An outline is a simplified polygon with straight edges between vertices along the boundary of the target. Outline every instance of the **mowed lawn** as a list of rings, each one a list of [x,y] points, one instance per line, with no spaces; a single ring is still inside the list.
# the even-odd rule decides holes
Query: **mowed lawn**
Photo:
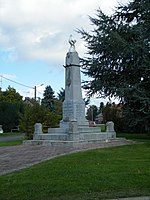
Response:
[[[72,200],[92,200],[134,196],[150,196],[150,143],[146,143],[144,144],[140,144],[109,148],[92,150],[87,151],[64,156],[53,159],[20,171],[0,176],[0,200]]]

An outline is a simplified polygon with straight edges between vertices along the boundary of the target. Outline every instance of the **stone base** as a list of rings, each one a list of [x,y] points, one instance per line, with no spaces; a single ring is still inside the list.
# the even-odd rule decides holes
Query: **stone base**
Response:
[[[44,134],[43,133],[39,134],[40,133],[36,134],[35,132],[33,139],[34,140],[40,140],[65,141],[82,141],[99,140],[104,140],[108,139],[115,138],[115,132],[101,132],[101,130],[100,129],[95,127],[96,128],[90,127],[80,127],[76,129],[77,128],[72,127],[71,129],[59,128],[50,128],[48,129],[48,133]]]
[[[97,127],[90,127],[86,125],[78,125],[77,121],[73,120],[71,121],[62,123],[60,128],[50,128],[48,129],[48,133],[43,134],[41,130],[41,125],[36,123],[37,127],[40,125],[40,129],[38,128],[34,130],[36,130],[34,133],[32,143],[31,141],[28,143],[37,144],[57,144],[57,146],[60,145],[64,144],[73,146],[82,143],[96,142],[103,141],[107,141],[110,139],[114,139],[116,138],[116,134],[115,131],[113,131],[101,132],[101,129]]]
[[[83,148],[88,146],[89,147],[93,147],[91,146],[97,144],[104,147],[109,145],[110,144],[111,146],[115,145],[113,146],[118,146],[127,144],[131,144],[131,142],[126,140],[127,139],[121,138],[115,138],[117,139],[100,140],[81,141],[56,141],[50,140],[52,141],[48,140],[27,140],[22,143],[25,145],[38,145],[47,146],[60,147],[58,146],[62,147],[65,146],[63,147],[68,147]]]
[[[113,139],[113,133],[92,133],[85,133],[81,132],[83,133],[73,133],[67,134],[61,133],[63,134],[58,133],[52,134],[39,134],[35,135],[33,140],[30,140],[24,141],[24,144],[39,145],[60,146],[69,146],[74,147],[83,146],[89,144],[102,143],[106,143],[110,141],[116,140],[115,136]]]

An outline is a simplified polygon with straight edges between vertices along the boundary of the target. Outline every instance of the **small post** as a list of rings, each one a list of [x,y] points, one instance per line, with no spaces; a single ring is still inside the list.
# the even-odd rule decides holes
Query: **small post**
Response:
[[[114,123],[111,121],[110,121],[106,123],[106,128],[107,136],[107,140],[108,142],[108,138],[116,138],[116,133],[114,129]]]
[[[42,124],[40,123],[36,123],[34,126],[34,135],[33,135],[35,140],[36,138],[37,140],[38,134],[43,134],[42,129]]]

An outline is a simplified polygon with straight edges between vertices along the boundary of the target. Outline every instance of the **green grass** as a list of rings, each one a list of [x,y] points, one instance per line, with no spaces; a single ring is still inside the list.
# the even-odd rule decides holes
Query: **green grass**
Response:
[[[145,144],[141,144],[101,149],[100,149],[77,153],[56,158],[34,166],[17,172],[6,175],[0,176],[0,199],[3,200],[71,200],[93,200],[135,196],[150,196],[150,143]]]
[[[23,141],[24,140],[13,140],[15,141],[10,141],[0,142],[0,146],[10,146],[21,145]]]
[[[132,140],[142,142],[150,143],[150,134],[140,134],[134,133],[130,134],[126,133],[117,133],[117,137],[121,137]]]
[[[101,132],[105,132],[106,130],[106,125],[105,124],[101,124],[96,126],[101,128]]]

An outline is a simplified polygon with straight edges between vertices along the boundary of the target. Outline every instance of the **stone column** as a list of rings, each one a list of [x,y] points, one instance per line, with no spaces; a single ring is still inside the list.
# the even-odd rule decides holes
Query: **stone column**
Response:
[[[42,124],[40,123],[36,123],[34,126],[34,133],[33,138],[36,139],[37,139],[37,135],[39,134],[43,134],[42,129]]]
[[[106,123],[106,131],[108,135],[108,138],[116,138],[116,133],[114,129],[114,123],[111,121],[110,121]]]
[[[65,123],[73,121],[77,121],[78,126],[84,126],[88,125],[87,121],[85,118],[85,103],[82,98],[81,84],[80,65],[79,57],[77,52],[76,51],[74,46],[73,46],[66,56],[65,71],[65,99],[63,105],[63,118],[61,126]]]

